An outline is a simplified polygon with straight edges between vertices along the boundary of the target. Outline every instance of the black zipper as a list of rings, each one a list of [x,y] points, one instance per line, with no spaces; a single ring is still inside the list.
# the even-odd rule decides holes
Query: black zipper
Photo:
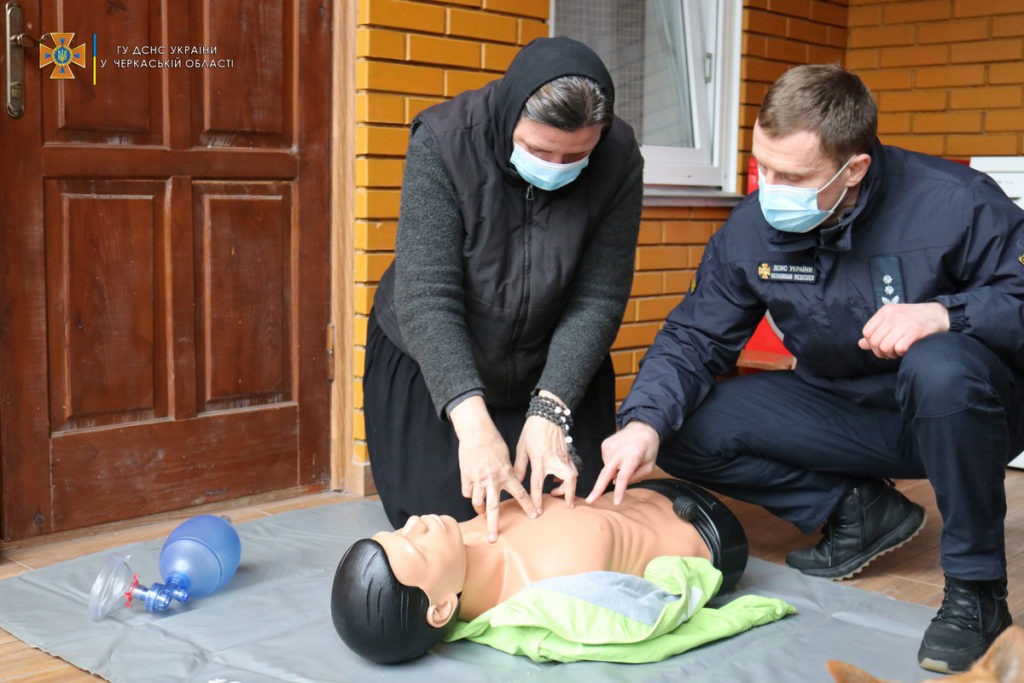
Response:
[[[507,400],[510,404],[513,399],[513,391],[518,382],[515,351],[518,345],[519,337],[522,333],[525,326],[530,298],[529,277],[531,266],[531,228],[533,212],[534,188],[531,184],[526,184],[523,241],[522,293],[519,309],[513,330],[508,351],[508,369]]]

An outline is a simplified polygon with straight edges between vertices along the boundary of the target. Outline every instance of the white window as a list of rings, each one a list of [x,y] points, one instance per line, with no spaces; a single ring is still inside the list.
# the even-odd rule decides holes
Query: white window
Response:
[[[609,68],[616,87],[616,113],[635,128],[645,160],[645,195],[656,196],[735,194],[736,179],[741,4],[730,0],[552,0],[552,35],[565,35],[585,42],[599,54]]]

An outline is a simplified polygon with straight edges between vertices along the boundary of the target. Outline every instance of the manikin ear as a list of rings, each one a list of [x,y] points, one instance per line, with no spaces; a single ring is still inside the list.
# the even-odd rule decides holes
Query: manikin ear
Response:
[[[853,187],[862,181],[867,172],[871,162],[871,158],[869,154],[858,154],[853,157],[849,164],[850,174],[845,184],[849,187]]]
[[[431,604],[427,610],[426,618],[429,625],[435,628],[439,628],[447,624],[454,614],[458,605],[458,597],[453,593],[446,596],[439,601]]]

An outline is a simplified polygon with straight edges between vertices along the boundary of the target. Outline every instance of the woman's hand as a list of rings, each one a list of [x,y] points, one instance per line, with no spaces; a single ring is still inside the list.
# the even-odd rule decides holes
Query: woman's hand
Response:
[[[497,539],[500,494],[502,490],[508,491],[518,502],[526,514],[533,518],[539,513],[522,484],[522,475],[517,476],[511,464],[508,448],[490,417],[482,397],[472,396],[455,405],[449,415],[459,441],[458,452],[463,496],[470,498],[476,514],[486,514],[488,541],[493,542]]]
[[[531,470],[531,496],[538,513],[542,511],[543,482],[549,474],[562,481],[560,486],[553,491],[552,495],[563,495],[569,508],[575,505],[575,493],[578,471],[570,456],[565,432],[557,425],[539,416],[530,416],[526,420],[518,442],[515,463],[515,471],[520,481],[524,478],[528,463]],[[541,395],[556,401],[564,407],[564,403],[548,391],[540,391]]]

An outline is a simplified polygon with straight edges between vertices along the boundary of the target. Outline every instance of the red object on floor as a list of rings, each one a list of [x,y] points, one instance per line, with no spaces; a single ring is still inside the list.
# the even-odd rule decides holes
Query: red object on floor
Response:
[[[762,318],[745,348],[759,351],[763,351],[785,355],[791,355],[781,341],[769,324],[767,318]]]
[[[756,353],[760,360],[765,353],[770,354],[777,354],[778,358],[774,359],[778,368],[791,366],[794,359],[785,347],[765,318],[763,318],[758,325],[743,351],[738,362],[739,367],[762,367],[763,363],[755,361],[752,356]],[[758,189],[758,165],[755,158],[751,156],[748,166],[748,176],[747,180],[748,194]]]

